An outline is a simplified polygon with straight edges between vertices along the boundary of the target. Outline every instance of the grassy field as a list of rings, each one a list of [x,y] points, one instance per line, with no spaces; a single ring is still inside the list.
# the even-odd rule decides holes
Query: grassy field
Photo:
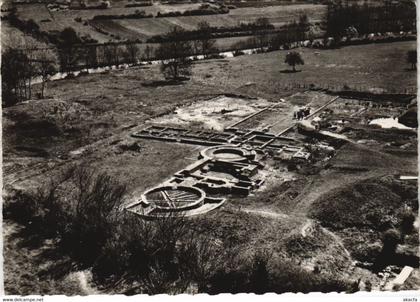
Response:
[[[407,88],[415,91],[416,84],[415,73],[407,70],[408,66],[405,60],[406,52],[411,49],[415,49],[416,42],[404,42],[389,44],[373,44],[362,46],[354,46],[331,50],[298,49],[306,64],[298,67],[299,72],[289,73],[290,67],[283,62],[288,51],[280,51],[250,56],[241,56],[225,61],[221,61],[215,66],[208,68],[207,62],[198,62],[196,69],[198,74],[210,74],[209,78],[204,79],[212,84],[224,86],[228,83],[232,86],[239,87],[249,82],[256,83],[256,89],[264,85],[268,94],[273,94],[276,90],[280,91],[289,83],[311,84],[340,89],[345,85],[357,90],[366,90],[380,88],[387,90],[393,89],[403,92]],[[252,89],[253,85],[242,88],[245,89]],[[242,70],[251,71],[244,74]]]
[[[41,48],[50,47],[52,46],[40,41],[39,41],[24,33],[18,29],[10,25],[7,20],[2,20],[1,25],[1,44],[3,48],[10,47],[20,47],[26,45],[35,46]]]
[[[96,15],[108,15],[113,14],[117,15],[134,13],[138,9],[154,15],[158,12],[181,11],[197,8],[197,4],[174,5],[174,6],[155,4],[149,7],[140,7],[128,8],[117,6],[102,10],[95,9],[87,10],[49,11],[45,5],[42,4],[18,5],[18,14],[21,18],[26,20],[33,19],[40,25],[40,30],[49,32],[60,31],[66,27],[72,27],[78,32],[80,36],[89,36],[99,42],[105,42],[115,40],[111,35],[118,36],[123,40],[128,39],[139,39],[144,40],[154,35],[164,34],[171,30],[172,26],[180,26],[187,30],[191,30],[196,29],[199,22],[204,21],[208,22],[212,26],[236,26],[243,22],[252,22],[261,17],[266,17],[273,25],[278,26],[294,20],[298,20],[300,15],[307,14],[311,22],[320,22],[325,12],[325,6],[321,5],[299,5],[277,6],[257,8],[239,8],[231,10],[228,14],[216,15],[173,17],[138,19],[116,20],[106,20],[94,21],[94,24],[104,30],[108,35],[96,31],[94,27],[84,23],[83,21],[91,19]],[[83,22],[76,22],[74,18],[81,18]],[[48,22],[40,22],[47,19],[51,20]]]
[[[283,61],[287,51],[282,51],[223,59],[194,62],[192,79],[178,84],[164,82],[158,66],[151,65],[82,76],[48,83],[46,100],[29,101],[3,110],[4,164],[7,168],[4,179],[7,193],[11,194],[12,189],[35,188],[46,182],[63,168],[76,164],[89,163],[128,184],[131,196],[136,196],[146,187],[155,185],[192,161],[199,150],[190,146],[131,139],[129,134],[143,127],[148,120],[172,112],[176,107],[206,100],[222,94],[232,94],[264,98],[275,103],[286,97],[286,105],[292,108],[293,100],[287,97],[301,90],[287,85],[295,82],[325,86],[337,86],[391,88],[402,90],[416,86],[416,74],[406,70],[405,51],[416,48],[414,42],[354,46],[331,50],[298,49],[306,62],[297,73],[286,72],[290,69]],[[368,179],[380,188],[384,183],[381,177],[400,173],[409,175],[417,173],[416,156],[398,157],[358,144],[348,143],[340,148],[327,169],[315,175],[285,172],[284,167],[267,162],[267,182],[262,188],[246,198],[229,198],[222,208],[194,219],[196,225],[230,247],[241,257],[248,258],[258,249],[273,251],[273,259],[290,262],[309,272],[320,270],[322,275],[355,281],[359,278],[373,280],[376,285],[380,280],[368,270],[355,268],[350,254],[353,239],[360,243],[371,235],[358,230],[349,232],[348,228],[337,231],[329,228],[328,221],[309,214],[327,204],[342,202],[337,208],[347,209],[348,199],[346,194],[354,189],[365,193],[357,184]],[[68,283],[69,267],[62,276],[42,275],[38,267],[27,265],[36,258],[39,264],[48,263],[48,256],[39,257],[13,252],[25,234],[10,236],[20,230],[12,222],[6,222],[9,227],[6,232],[5,275],[8,292],[22,292],[32,284],[41,293],[52,292],[51,283],[64,292],[71,290],[83,293],[78,284]],[[40,278],[31,280],[26,276],[14,272],[28,270]],[[139,144],[139,151],[124,151],[124,146]],[[381,200],[378,195],[369,206],[375,207]],[[345,166],[361,168],[356,171],[347,171]],[[396,198],[390,201],[392,208],[400,199]],[[28,247],[36,255],[40,249]],[[284,178],[292,179],[285,184]],[[340,213],[333,213],[341,219]]]

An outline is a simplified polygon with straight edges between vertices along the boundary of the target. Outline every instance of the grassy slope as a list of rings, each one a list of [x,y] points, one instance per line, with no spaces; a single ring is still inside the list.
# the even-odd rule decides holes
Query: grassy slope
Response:
[[[379,178],[369,179],[349,185],[345,185],[338,189],[332,190],[314,202],[312,206],[312,214],[324,224],[334,228],[340,229],[354,226],[360,228],[367,228],[383,230],[388,222],[392,220],[391,216],[396,214],[398,210],[403,208],[405,203],[409,203],[416,198],[415,189],[415,185],[409,183],[403,184],[389,177],[384,178]]]
[[[14,47],[18,46],[20,47],[26,44],[33,45],[40,48],[49,47],[46,43],[39,41],[27,35],[18,29],[10,25],[7,20],[1,20],[1,45],[3,49],[7,47]]]
[[[4,259],[3,268],[6,277],[4,281],[5,294],[26,295],[31,295],[37,293],[53,295],[63,294],[64,295],[71,295],[76,293],[83,294],[83,290],[77,280],[72,280],[60,275],[59,269],[54,270],[58,276],[54,277],[47,274],[48,268],[53,267],[59,268],[62,262],[60,257],[54,259],[53,255],[46,256],[49,251],[49,244],[44,243],[40,245],[33,244],[29,239],[24,237],[24,229],[16,223],[9,221],[3,223],[3,243],[4,241],[3,255]],[[47,257],[50,260],[46,261]]]

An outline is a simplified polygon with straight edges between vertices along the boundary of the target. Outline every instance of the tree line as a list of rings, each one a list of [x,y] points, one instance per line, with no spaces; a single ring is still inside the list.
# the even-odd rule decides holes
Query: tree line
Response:
[[[41,86],[39,94],[39,98],[44,98],[44,93],[46,84],[50,76],[57,71],[57,57],[55,52],[51,50],[39,50],[34,46],[30,46],[26,48],[8,48],[2,52],[2,62],[1,66],[2,84],[2,101],[4,106],[9,106],[15,104],[20,101],[32,98],[32,79],[37,76],[41,78]]]
[[[340,38],[348,35],[348,29],[352,27],[356,29],[358,34],[381,33],[389,32],[412,31],[416,31],[416,8],[414,3],[404,2],[388,2],[383,5],[378,6],[374,6],[366,4],[360,5],[354,4],[350,4],[346,1],[339,1],[328,5],[326,20],[326,33],[329,37]]]

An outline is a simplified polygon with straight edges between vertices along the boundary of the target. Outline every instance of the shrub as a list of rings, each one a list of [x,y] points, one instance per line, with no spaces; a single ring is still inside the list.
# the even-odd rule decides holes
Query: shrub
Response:
[[[366,244],[368,243],[364,242],[355,247],[354,252],[352,252],[352,254],[357,260],[367,262],[374,263],[379,255],[380,255],[382,247],[380,243]]]
[[[66,231],[62,235],[62,243],[74,257],[84,263],[90,264],[95,260],[106,241],[111,235],[116,219],[115,211],[119,208],[126,190],[126,187],[113,180],[110,176],[104,173],[99,173],[94,170],[83,167],[76,170],[73,180],[74,190],[70,196],[74,198],[74,202],[69,206],[67,215],[69,216],[66,227]]]
[[[270,269],[269,282],[269,286],[268,291],[277,293],[292,292],[303,292],[305,293],[314,291],[327,292],[335,291],[340,292],[350,290],[350,284],[342,280],[334,278],[330,276],[321,275],[306,271],[293,263],[285,261],[275,261]]]
[[[112,276],[120,276],[129,271],[136,276],[141,276],[147,272],[150,260],[147,254],[152,249],[149,247],[153,234],[152,230],[153,224],[140,218],[133,214],[124,211],[117,216],[117,223],[114,224],[113,231],[104,244],[99,256],[96,261],[93,270],[94,275],[97,279],[104,280]]]
[[[149,287],[150,293],[153,293],[164,284],[174,282],[184,275],[193,276],[188,270],[186,262],[198,264],[195,257],[194,249],[200,246],[192,232],[188,230],[188,221],[182,217],[168,216],[158,220],[147,221],[129,212],[124,211],[117,215],[112,228],[112,232],[105,242],[94,265],[93,272],[96,278],[100,280],[105,280],[110,277],[115,276],[128,275],[138,280],[142,280]]]
[[[255,253],[253,260],[253,265],[251,270],[250,279],[250,283],[253,292],[257,294],[262,294],[267,292],[269,284],[268,259],[268,253]]]
[[[120,19],[138,19],[147,18],[151,18],[154,16],[151,14],[146,14],[146,12],[144,11],[136,10],[135,12],[130,14],[112,15],[111,14],[105,15],[95,15],[93,18],[93,20],[101,20]]]
[[[50,238],[57,237],[61,239],[59,243],[68,253],[81,263],[88,265],[92,264],[97,257],[106,241],[110,236],[116,223],[116,210],[120,205],[125,192],[125,186],[114,181],[109,175],[85,167],[69,169],[52,179],[48,184],[34,192],[20,193],[17,202],[8,204],[6,212],[13,218],[23,217],[16,219],[28,226],[31,225],[31,230],[39,235]]]
[[[237,253],[232,258],[224,257],[224,264],[219,267],[208,281],[209,289],[206,291],[211,294],[228,293],[240,293],[253,292],[259,294],[267,292],[283,293],[286,292],[304,292],[319,291],[323,292],[338,291],[338,292],[350,290],[350,284],[342,280],[328,276],[317,274],[304,270],[294,263],[278,258],[274,258],[265,253],[255,252],[251,258],[247,259],[238,259]],[[235,251],[231,250],[225,253],[232,253]]]
[[[151,1],[148,1],[144,2],[138,2],[126,4],[125,7],[138,7],[151,6],[153,5]]]
[[[413,230],[414,228],[414,224],[416,217],[414,213],[410,211],[406,210],[401,213],[401,220],[400,225],[401,233],[404,235],[410,234]]]
[[[158,12],[156,16],[157,17],[168,17],[187,16],[208,15],[221,14],[225,14],[229,13],[229,8],[224,6],[218,7],[211,7],[207,4],[202,4],[198,9],[188,10],[187,10],[183,12],[178,11],[166,12]]]
[[[395,254],[396,249],[401,238],[401,235],[399,231],[395,229],[390,229],[386,231],[385,231],[382,236],[382,245],[383,243],[382,249],[382,253],[389,255],[390,254]]]
[[[209,280],[221,263],[225,263],[220,261],[220,256],[222,251],[219,247],[215,245],[212,238],[208,236],[203,236],[195,231],[191,230],[184,236],[184,240],[180,245],[178,251],[178,260],[180,268],[183,272],[184,276],[190,280],[192,280],[197,284],[199,292],[205,291],[208,284]]]

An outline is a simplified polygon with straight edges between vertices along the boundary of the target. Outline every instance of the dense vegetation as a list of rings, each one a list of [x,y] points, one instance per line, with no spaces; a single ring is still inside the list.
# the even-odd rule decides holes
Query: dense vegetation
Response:
[[[131,14],[115,15],[110,14],[104,15],[95,15],[93,18],[93,20],[99,20],[118,19],[134,19],[149,18],[153,18],[153,15],[151,14],[146,14],[145,11],[136,10],[135,12]]]
[[[158,12],[156,16],[157,18],[162,17],[169,17],[188,16],[208,15],[221,14],[225,14],[229,13],[229,9],[225,6],[216,7],[208,5],[209,4],[202,4],[198,9],[188,10],[181,12],[177,11],[164,13]]]
[[[390,2],[380,6],[358,5],[349,5],[348,2],[339,1],[333,5],[329,5],[326,19],[327,29],[327,36],[340,37],[347,35],[349,27],[354,27],[358,34],[380,33],[406,31],[416,31],[416,8],[414,2]]]
[[[403,243],[405,236],[416,236],[413,225],[418,208],[416,185],[398,181],[392,177],[384,177],[380,179],[369,179],[328,193],[312,205],[311,215],[318,220],[325,226],[336,231],[341,231],[348,234],[349,248],[357,260],[371,262],[374,270],[379,270],[391,264],[418,266],[418,258],[414,255],[407,255],[396,251],[398,244]],[[362,233],[369,237],[373,237],[371,242],[353,240],[359,237],[358,233]],[[382,241],[382,247],[377,243]]]

